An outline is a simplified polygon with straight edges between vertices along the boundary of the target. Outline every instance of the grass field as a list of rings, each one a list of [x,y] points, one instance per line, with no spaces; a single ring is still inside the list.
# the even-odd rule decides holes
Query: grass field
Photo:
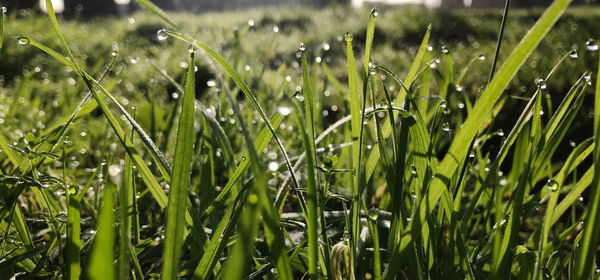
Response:
[[[11,11],[0,18],[0,166],[0,273],[22,279],[435,279],[599,279],[595,258],[600,232],[599,107],[597,22],[600,18],[600,8],[580,7],[567,9],[569,0],[557,0],[545,10],[509,10],[500,50],[496,53],[503,11],[464,10],[439,13],[408,7],[383,7],[372,11],[335,7],[319,10],[296,7],[196,15],[163,13],[144,0],[136,0],[148,10],[125,18],[64,19]]]

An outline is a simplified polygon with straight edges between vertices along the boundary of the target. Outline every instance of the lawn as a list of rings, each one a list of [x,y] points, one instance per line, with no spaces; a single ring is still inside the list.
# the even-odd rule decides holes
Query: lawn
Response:
[[[600,88],[596,86],[598,63],[597,23],[600,19],[600,7],[567,7],[569,0],[557,0],[546,10],[509,10],[500,49],[495,57],[503,10],[463,10],[436,12],[413,7],[379,7],[375,10],[335,6],[320,10],[298,7],[201,14],[165,13],[150,6],[128,18],[57,18],[28,11],[11,11],[3,16],[3,41],[0,54],[0,272],[21,279],[323,279],[507,279],[599,279],[595,258],[600,231],[600,158],[599,154]]]

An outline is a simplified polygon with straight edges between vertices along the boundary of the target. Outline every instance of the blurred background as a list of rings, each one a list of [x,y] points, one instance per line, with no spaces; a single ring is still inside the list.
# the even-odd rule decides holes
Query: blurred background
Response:
[[[153,0],[151,1],[166,11],[182,11],[198,13],[215,11],[238,10],[260,7],[294,5],[303,5],[313,7],[324,7],[332,5],[351,5],[355,7],[366,5],[408,5],[421,6],[431,9],[481,8],[502,8],[505,2],[501,0]],[[57,11],[67,16],[78,14],[91,15],[100,15],[113,14],[123,16],[136,10],[136,6],[129,0],[53,0],[54,6]],[[39,9],[44,10],[44,0],[12,0],[2,4],[11,10],[30,9]],[[511,7],[525,7],[548,6],[551,0],[512,0]],[[583,4],[598,3],[594,0],[574,0],[573,5]]]

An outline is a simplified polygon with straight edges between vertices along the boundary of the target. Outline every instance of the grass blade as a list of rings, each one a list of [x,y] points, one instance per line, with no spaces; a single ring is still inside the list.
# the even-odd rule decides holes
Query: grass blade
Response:
[[[167,221],[165,237],[165,244],[163,256],[164,261],[163,266],[162,279],[176,279],[178,274],[180,258],[184,239],[186,205],[192,164],[193,148],[195,138],[194,135],[194,110],[195,90],[194,51],[193,49],[190,59],[183,99],[183,105],[179,121],[172,178],[167,211]]]
[[[573,279],[582,279],[587,278],[593,274],[594,265],[594,261],[596,254],[596,249],[600,235],[600,222],[598,219],[600,211],[600,83],[597,79],[596,84],[594,108],[594,125],[593,129],[594,133],[593,170],[593,177],[589,203],[587,207],[587,214],[584,220],[584,227],[583,236],[579,246],[580,249],[576,257],[574,264]],[[600,79],[600,72],[599,70],[596,77]]]
[[[106,280],[115,279],[115,268],[113,264],[114,258],[114,247],[113,245],[115,240],[113,227],[114,219],[114,186],[110,185],[107,185],[104,191],[103,199],[104,200],[99,217],[97,233],[95,237],[94,244],[95,244],[91,254],[89,266],[89,276],[91,280],[108,279]]]
[[[315,98],[311,86],[310,77],[308,71],[308,65],[303,44],[300,48],[302,52],[301,58],[302,60],[302,67],[303,89],[305,105],[306,128],[302,130],[302,138],[304,147],[306,151],[307,196],[307,221],[309,275],[310,279],[318,279],[317,271],[318,255],[319,248],[318,239],[318,220],[317,205],[319,200],[317,188],[316,167],[315,128],[314,129],[315,119]]]
[[[165,12],[149,0],[134,0],[136,3],[150,11],[159,17],[167,23],[173,27],[176,27],[176,23],[175,25],[169,18]]]

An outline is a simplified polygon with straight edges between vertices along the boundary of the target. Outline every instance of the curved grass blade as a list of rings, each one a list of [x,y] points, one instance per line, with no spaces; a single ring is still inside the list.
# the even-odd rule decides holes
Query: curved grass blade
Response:
[[[600,237],[600,222],[598,218],[600,211],[600,83],[597,79],[594,102],[594,125],[593,129],[594,133],[593,170],[592,190],[591,188],[589,203],[586,210],[587,214],[584,220],[584,230],[582,239],[579,245],[580,250],[575,258],[573,275],[574,279],[583,279],[593,275],[594,263],[598,241]],[[600,71],[598,71],[597,78],[600,79]]]
[[[0,7],[0,49],[1,49],[3,45],[4,33],[4,25],[5,9],[7,8],[3,7]]]
[[[164,263],[163,261],[162,279],[175,279],[178,277],[179,265],[184,239],[184,232],[186,227],[185,218],[188,191],[190,183],[190,177],[192,164],[193,148],[195,139],[194,134],[194,109],[195,91],[194,50],[191,54],[186,81],[182,109],[179,120],[176,145],[174,159],[173,172],[167,210],[167,220],[165,236],[165,243],[163,255]]]

